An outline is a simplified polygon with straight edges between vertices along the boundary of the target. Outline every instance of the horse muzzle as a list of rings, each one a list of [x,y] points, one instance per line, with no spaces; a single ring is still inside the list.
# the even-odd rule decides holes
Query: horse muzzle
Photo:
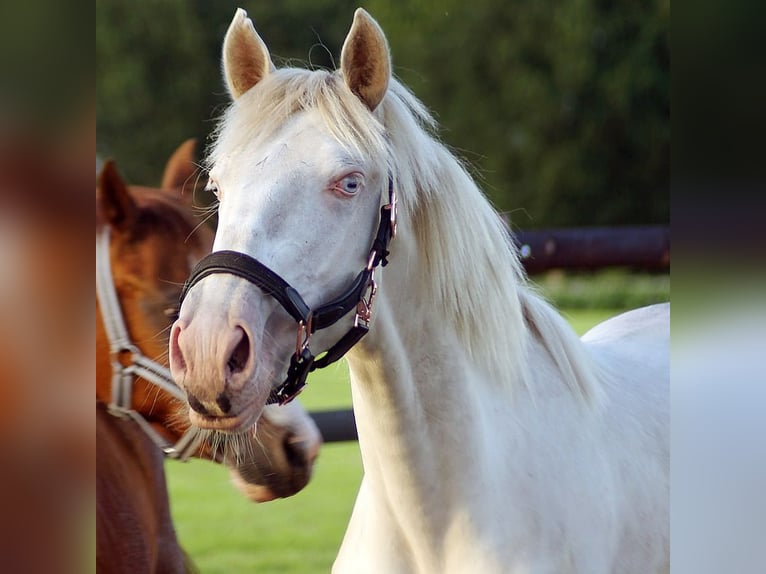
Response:
[[[253,425],[261,410],[253,405],[257,397],[252,384],[257,368],[254,338],[245,323],[228,324],[221,321],[216,322],[208,315],[188,322],[183,319],[177,320],[172,327],[170,338],[169,353],[170,370],[175,381],[187,394],[190,420],[195,426],[228,432],[238,432]]]

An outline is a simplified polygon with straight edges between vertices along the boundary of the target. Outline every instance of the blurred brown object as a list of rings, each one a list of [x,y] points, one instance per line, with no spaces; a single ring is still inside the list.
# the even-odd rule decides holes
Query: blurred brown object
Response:
[[[91,188],[92,160],[95,149],[94,113],[89,112],[66,132],[44,136],[18,126],[0,128],[0,366],[0,400],[4,406],[0,424],[0,502],[0,550],[4,571],[32,573],[82,572],[89,537],[88,510],[92,494],[95,463],[94,420],[90,399],[94,382],[92,300],[93,262],[90,232],[90,209],[86,209],[86,194]]]

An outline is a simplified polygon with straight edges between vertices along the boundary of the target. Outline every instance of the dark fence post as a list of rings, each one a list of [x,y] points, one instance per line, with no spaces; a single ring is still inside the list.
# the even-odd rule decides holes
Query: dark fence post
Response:
[[[327,411],[319,411],[309,413],[316,423],[319,428],[325,443],[331,442],[352,441],[358,440],[357,432],[354,415],[351,409]]]
[[[668,270],[670,263],[670,231],[668,226],[632,226],[628,227],[605,227],[554,229],[522,231],[515,234],[515,241],[521,253],[521,259],[528,273],[536,273],[554,268],[575,269],[596,269],[605,267],[622,266],[659,271]]]

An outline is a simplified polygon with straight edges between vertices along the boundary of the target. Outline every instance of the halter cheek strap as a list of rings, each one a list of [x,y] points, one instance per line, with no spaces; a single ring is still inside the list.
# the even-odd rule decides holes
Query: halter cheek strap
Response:
[[[392,179],[388,178],[389,203],[381,207],[379,225],[371,248],[366,267],[362,269],[346,290],[330,301],[312,310],[297,290],[275,272],[256,259],[244,253],[226,250],[212,253],[201,260],[192,272],[181,293],[179,308],[191,288],[204,278],[212,274],[223,273],[233,274],[250,282],[275,299],[298,324],[296,350],[292,356],[284,382],[272,391],[268,403],[286,404],[295,398],[305,386],[308,374],[316,369],[325,367],[339,360],[368,332],[376,286],[373,277],[375,267],[387,265],[388,244],[396,235],[396,199]],[[329,327],[356,308],[356,313],[353,325],[341,339],[328,349],[324,355],[317,360],[309,348],[310,337],[316,331]]]
[[[185,460],[197,451],[201,441],[201,435],[191,428],[173,445],[166,441],[132,405],[132,390],[135,379],[140,377],[180,400],[186,402],[186,394],[174,384],[172,377],[167,368],[145,356],[131,339],[126,325],[112,275],[109,249],[110,243],[110,228],[106,226],[96,234],[96,292],[107,337],[109,341],[112,370],[112,380],[111,397],[107,408],[111,415],[131,418],[168,457]]]

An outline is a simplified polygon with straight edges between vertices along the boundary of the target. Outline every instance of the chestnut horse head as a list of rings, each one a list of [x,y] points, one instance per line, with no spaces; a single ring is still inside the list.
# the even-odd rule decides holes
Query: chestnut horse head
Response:
[[[169,161],[162,182],[162,189],[126,186],[112,162],[106,162],[99,176],[96,196],[97,238],[108,236],[106,261],[96,265],[109,268],[118,311],[107,310],[104,301],[97,301],[97,400],[112,407],[112,411],[135,418],[158,444],[177,444],[190,430],[184,397],[162,373],[166,362],[169,326],[184,281],[195,263],[210,250],[214,233],[194,214],[190,200],[196,168],[193,162],[194,140],[183,143]],[[238,436],[221,438],[203,434],[184,444],[197,455],[223,462],[232,468],[237,486],[250,498],[260,501],[293,495],[307,484],[321,440],[316,426],[302,408],[298,405],[278,412],[265,411],[258,423]],[[108,322],[114,323],[114,313],[121,315],[125,333],[121,342],[110,341]],[[141,365],[148,364],[148,369],[131,370],[131,354]],[[115,382],[115,378],[129,381],[126,386]]]

